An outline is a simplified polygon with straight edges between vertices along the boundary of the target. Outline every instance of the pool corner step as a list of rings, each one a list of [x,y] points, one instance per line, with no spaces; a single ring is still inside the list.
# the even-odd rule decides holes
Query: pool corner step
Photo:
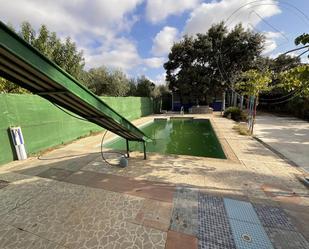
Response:
[[[155,116],[154,121],[168,121],[169,119],[169,117],[156,117]]]

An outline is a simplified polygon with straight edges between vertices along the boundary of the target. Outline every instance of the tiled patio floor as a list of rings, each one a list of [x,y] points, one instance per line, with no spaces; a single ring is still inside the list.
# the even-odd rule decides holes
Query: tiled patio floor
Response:
[[[309,204],[308,189],[299,182],[295,176],[300,172],[252,138],[239,135],[232,129],[234,122],[215,115],[212,117],[212,123],[230,159],[226,160],[186,156],[149,154],[146,161],[142,160],[142,153],[132,152],[128,168],[111,167],[103,163],[98,152],[101,136],[95,136],[82,139],[44,155],[43,160],[32,158],[22,162],[14,162],[0,167],[0,248],[51,248],[55,249],[72,248],[163,248],[167,249],[216,248],[240,248],[236,242],[235,226],[240,222],[248,222],[228,216],[225,200],[240,201],[250,208],[244,214],[255,214],[259,221],[256,226],[263,230],[274,248],[308,248],[309,230],[308,208]],[[148,121],[153,117],[147,117],[136,121],[137,125]],[[211,116],[198,116],[207,118]]]

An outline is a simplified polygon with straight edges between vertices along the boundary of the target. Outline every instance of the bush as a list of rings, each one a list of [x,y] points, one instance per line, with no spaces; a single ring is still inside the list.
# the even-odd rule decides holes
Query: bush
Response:
[[[232,119],[238,122],[241,121],[247,121],[247,113],[241,110],[240,108],[236,107],[231,107],[227,108],[224,112],[223,116],[225,117],[229,117],[230,115],[231,119]]]
[[[247,126],[243,126],[243,125],[238,124],[234,126],[233,129],[237,131],[238,131],[238,132],[240,135],[244,135],[248,136],[250,135],[250,131],[248,130]]]

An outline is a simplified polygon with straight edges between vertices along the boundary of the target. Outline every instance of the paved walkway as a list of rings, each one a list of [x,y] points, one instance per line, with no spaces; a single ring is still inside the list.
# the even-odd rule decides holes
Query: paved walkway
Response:
[[[303,121],[299,119],[291,117],[281,117],[273,115],[267,114],[263,114],[257,116],[254,134],[257,137],[280,153],[293,162],[297,165],[301,167],[309,174],[309,122]]]
[[[300,172],[251,137],[240,136],[233,130],[234,122],[214,114],[213,116],[198,116],[198,118],[210,118],[213,126],[228,157],[227,160],[198,157],[149,153],[147,160],[143,160],[143,154],[139,152],[131,152],[128,168],[112,167],[101,161],[99,150],[101,135],[84,138],[44,155],[41,159],[33,158],[20,162],[16,161],[0,167],[0,248],[7,249],[92,249],[96,248],[119,249],[155,249],[258,248],[305,249],[309,248],[309,217],[308,213],[309,201],[308,189],[299,182],[295,176]],[[145,117],[134,123],[141,124],[153,119],[153,117]]]

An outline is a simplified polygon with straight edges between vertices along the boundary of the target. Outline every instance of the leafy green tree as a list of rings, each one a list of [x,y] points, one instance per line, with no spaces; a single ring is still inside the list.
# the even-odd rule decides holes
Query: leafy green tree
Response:
[[[242,73],[241,77],[241,81],[237,82],[235,86],[237,90],[241,91],[243,95],[251,96],[255,96],[254,103],[253,121],[250,128],[251,135],[253,131],[256,115],[256,111],[258,104],[259,97],[260,93],[265,92],[267,92],[271,90],[271,88],[269,84],[272,82],[271,73],[270,71],[265,71],[265,72],[254,70],[252,70],[252,69]]]
[[[37,49],[55,63],[73,76],[77,79],[80,80],[84,79],[85,75],[84,66],[85,65],[82,51],[78,51],[75,43],[70,40],[69,36],[63,43],[57,36],[55,32],[51,32],[47,29],[46,25],[41,25],[37,34],[36,32],[29,22],[23,22],[20,27],[20,31],[18,33],[21,37],[31,45]],[[23,93],[28,91],[18,86],[12,87],[15,84],[3,79],[1,81],[2,86],[1,89],[2,92],[6,92]],[[11,27],[12,31],[14,29]]]
[[[297,56],[300,57],[309,52],[309,34],[305,33],[303,33],[303,34],[297,37],[296,37],[294,41],[295,45],[303,45],[303,46],[295,48],[284,53],[285,54],[286,54],[297,51],[303,51]],[[309,55],[308,53],[308,57],[309,59]]]
[[[104,95],[107,96],[126,96],[130,89],[129,81],[124,73],[118,70],[114,70],[110,71],[106,68],[104,67],[100,67],[98,68],[94,68],[89,70],[88,75],[89,79],[87,84],[88,88],[96,94],[100,96]]]
[[[179,90],[181,99],[184,96],[191,96],[191,100],[195,99],[208,102],[207,96],[219,93],[226,87],[233,87],[240,74],[252,68],[257,57],[259,57],[263,49],[263,44],[264,38],[261,34],[255,33],[249,30],[246,30],[240,25],[235,26],[230,32],[223,22],[211,27],[206,34],[199,34],[195,37],[190,37],[186,36],[180,41],[174,44],[169,54],[168,61],[164,65],[167,75],[166,79],[171,90]]]
[[[144,76],[139,77],[141,78],[137,78],[136,95],[136,96],[143,97],[154,97],[153,94],[154,94],[155,84]]]
[[[303,35],[298,36],[295,40],[295,44],[297,45],[301,44],[306,45],[308,42],[309,44],[309,34],[305,33],[301,34]]]
[[[127,96],[135,96],[136,94],[137,87],[137,83],[135,79],[134,78],[130,78],[132,79],[129,79],[128,84],[129,82],[129,90],[127,94]]]
[[[309,97],[309,66],[308,64],[304,64],[297,67],[291,69],[287,71],[281,73],[281,78],[283,87],[288,91],[295,91],[297,95],[304,97]]]
[[[256,97],[257,98],[259,97],[260,93],[270,91],[271,89],[270,84],[272,80],[271,73],[268,71],[264,72],[260,72],[256,70],[249,70],[245,72],[243,72],[241,78],[242,80],[236,83],[236,89],[242,92],[243,95],[252,96]]]
[[[5,79],[0,77],[0,93],[25,93],[29,92],[25,89],[16,84],[13,83]]]

